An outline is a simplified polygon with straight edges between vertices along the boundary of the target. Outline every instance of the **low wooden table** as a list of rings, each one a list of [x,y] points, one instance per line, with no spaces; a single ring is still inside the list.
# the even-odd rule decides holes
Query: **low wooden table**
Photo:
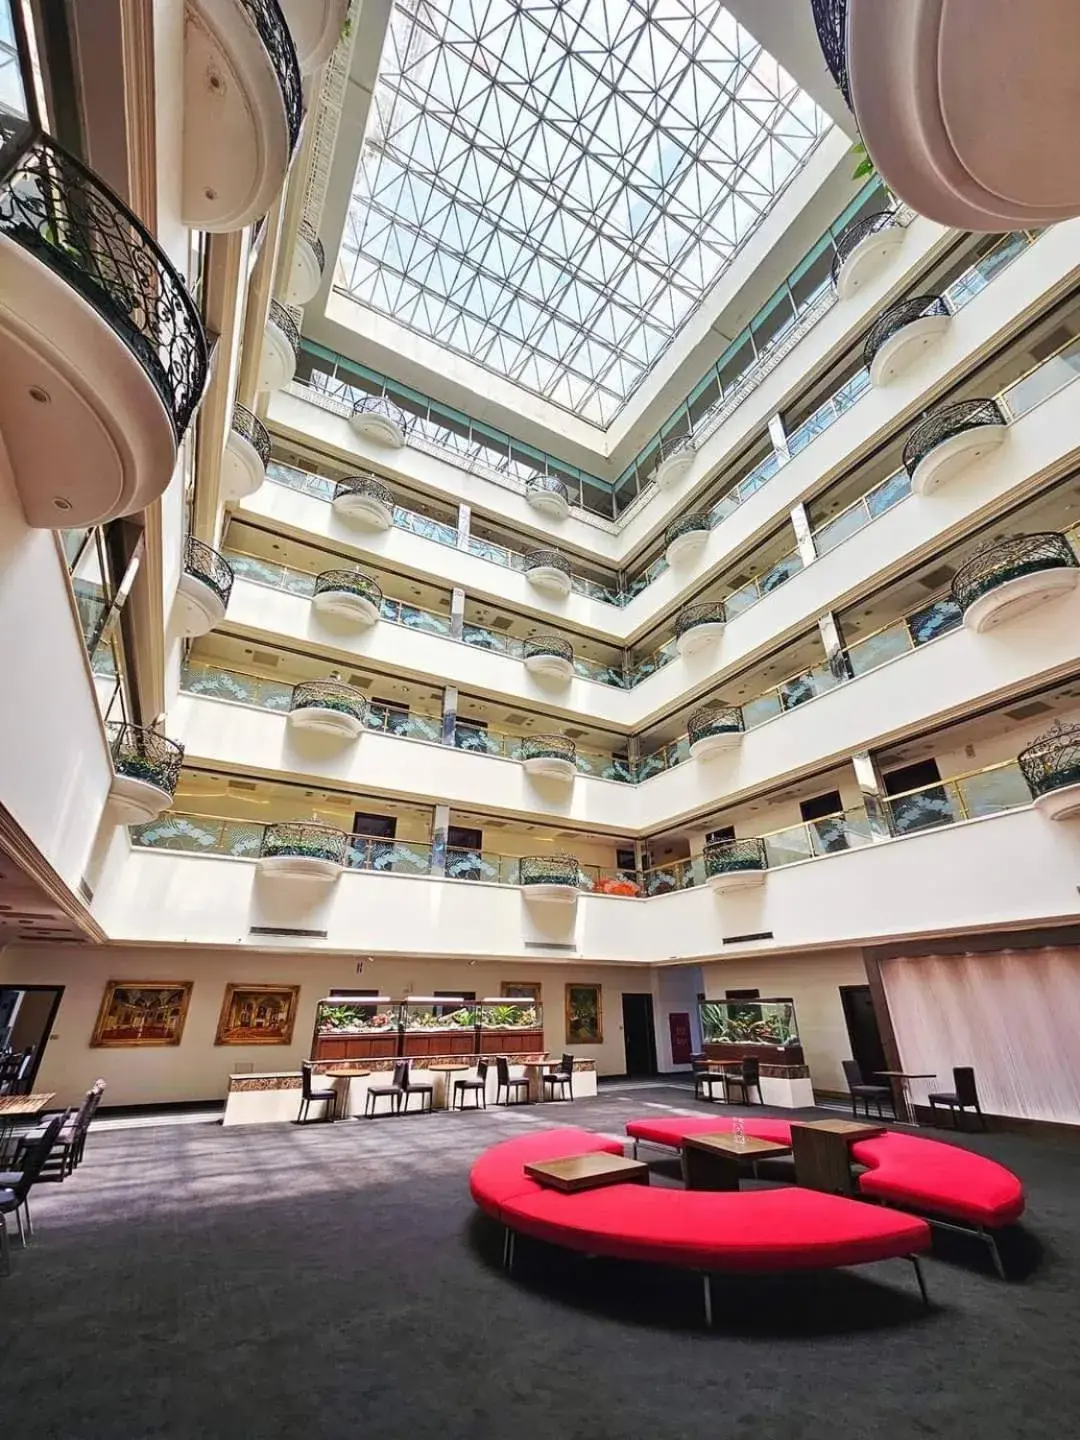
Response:
[[[884,1124],[837,1118],[805,1122],[799,1121],[793,1123],[804,1129],[809,1129],[844,1137],[849,1143],[878,1136],[886,1132]]]
[[[582,1155],[526,1164],[523,1168],[526,1175],[543,1185],[568,1194],[621,1183],[649,1184],[649,1169],[644,1162],[630,1159],[607,1152],[595,1152]]]
[[[745,1136],[740,1144],[729,1131],[685,1136],[680,1145],[682,1173],[686,1187],[692,1190],[737,1191],[739,1187],[741,1163],[750,1160],[756,1177],[756,1160],[791,1153],[791,1144]]]
[[[837,1118],[805,1122],[792,1122],[791,1129],[797,1184],[805,1188],[852,1197],[857,1193],[850,1149],[851,1144],[859,1140],[873,1138],[887,1132],[884,1125]]]

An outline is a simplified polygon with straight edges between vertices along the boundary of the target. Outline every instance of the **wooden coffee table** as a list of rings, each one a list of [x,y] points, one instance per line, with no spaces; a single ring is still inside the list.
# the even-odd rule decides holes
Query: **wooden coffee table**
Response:
[[[646,1163],[607,1152],[595,1152],[582,1155],[526,1164],[523,1173],[543,1185],[568,1194],[621,1183],[649,1184],[649,1171]]]
[[[804,1129],[810,1129],[844,1137],[849,1143],[878,1136],[887,1132],[884,1124],[838,1118],[803,1122],[792,1122]]]
[[[850,1147],[855,1141],[872,1138],[887,1133],[884,1125],[839,1118],[804,1122],[792,1122],[791,1129],[797,1184],[805,1188],[853,1197],[857,1194]]]
[[[756,1160],[791,1153],[791,1144],[745,1136],[740,1144],[729,1131],[684,1136],[680,1144],[683,1180],[687,1188],[693,1190],[734,1191],[739,1190],[740,1168],[743,1162],[750,1161],[756,1174]]]

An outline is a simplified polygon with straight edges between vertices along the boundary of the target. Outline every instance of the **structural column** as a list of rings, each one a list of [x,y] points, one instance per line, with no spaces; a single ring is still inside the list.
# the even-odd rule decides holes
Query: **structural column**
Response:
[[[851,758],[868,821],[872,841],[877,843],[891,838],[890,815],[884,785],[875,757],[867,751],[853,753]]]
[[[468,551],[469,546],[471,519],[471,507],[464,503],[459,503],[458,508],[457,533],[457,548]]]
[[[443,693],[442,727],[441,740],[444,745],[454,746],[455,738],[458,700],[459,693],[457,687],[446,686]]]
[[[836,679],[842,681],[852,678],[850,667],[837,619],[833,611],[827,611],[817,620],[819,632],[830,670]]]
[[[461,640],[463,636],[465,598],[465,591],[459,587],[454,587],[451,594],[450,633],[452,639]]]
[[[446,805],[435,805],[433,815],[431,865],[431,876],[444,877],[446,872],[446,859],[447,843],[450,815],[450,807]]]
[[[795,534],[797,549],[804,567],[811,565],[818,558],[807,512],[805,506],[800,502],[791,509],[790,514],[791,523]]]

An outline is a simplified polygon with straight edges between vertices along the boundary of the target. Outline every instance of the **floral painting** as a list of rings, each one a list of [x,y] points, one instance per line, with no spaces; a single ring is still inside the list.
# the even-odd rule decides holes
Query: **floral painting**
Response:
[[[597,985],[581,985],[567,984],[565,988],[566,1040],[567,1044],[599,1044],[603,1042],[601,988]]]
[[[180,1044],[191,994],[193,982],[153,982],[108,980],[91,1041],[91,1047],[118,1047],[171,1046]]]
[[[215,1040],[216,1045],[287,1045],[291,1043],[300,989],[299,985],[245,984],[229,983],[226,989]]]

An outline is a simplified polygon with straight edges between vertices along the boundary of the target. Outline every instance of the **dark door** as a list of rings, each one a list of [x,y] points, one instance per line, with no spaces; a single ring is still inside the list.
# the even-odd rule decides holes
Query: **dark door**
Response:
[[[887,1062],[868,985],[840,986],[840,993],[852,1054],[858,1064],[865,1083],[874,1083],[874,1075],[887,1068]]]
[[[482,860],[483,838],[482,829],[450,825],[447,832],[447,853],[446,874],[452,878],[478,881],[483,878],[483,864]]]
[[[0,987],[0,1055],[8,1050],[27,1057],[17,1083],[18,1093],[29,1093],[39,1069],[60,1003],[64,987],[31,985],[23,987]]]
[[[632,1077],[655,1076],[658,1070],[657,1064],[653,1006],[653,996],[649,993],[623,993],[622,998],[624,1038],[627,1074]]]

